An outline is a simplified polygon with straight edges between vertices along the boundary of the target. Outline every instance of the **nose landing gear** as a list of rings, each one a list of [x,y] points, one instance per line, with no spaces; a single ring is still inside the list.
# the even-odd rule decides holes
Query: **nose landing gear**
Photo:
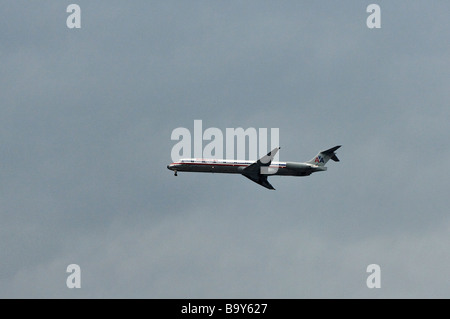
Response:
[[[174,176],[178,176],[177,173],[176,169],[174,172]]]

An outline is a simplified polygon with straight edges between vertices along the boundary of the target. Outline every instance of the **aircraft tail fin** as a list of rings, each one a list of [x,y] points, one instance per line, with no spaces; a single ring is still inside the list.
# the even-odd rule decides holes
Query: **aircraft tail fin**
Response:
[[[336,162],[339,162],[339,160],[335,153],[335,151],[341,147],[341,145],[339,145],[324,151],[319,152],[314,158],[307,162],[308,163],[319,166],[325,166],[325,165],[330,159]]]

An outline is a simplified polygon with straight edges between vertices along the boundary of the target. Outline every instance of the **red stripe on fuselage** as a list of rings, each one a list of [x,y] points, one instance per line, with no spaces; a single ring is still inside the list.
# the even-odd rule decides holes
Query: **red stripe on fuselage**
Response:
[[[182,163],[173,163],[170,165],[201,165],[220,166],[245,166],[245,167],[249,166],[254,163],[244,164],[239,164],[221,163],[215,163],[211,162],[207,163],[191,162],[186,162]],[[272,165],[268,167],[273,167],[284,168],[287,166],[283,165],[275,166]]]

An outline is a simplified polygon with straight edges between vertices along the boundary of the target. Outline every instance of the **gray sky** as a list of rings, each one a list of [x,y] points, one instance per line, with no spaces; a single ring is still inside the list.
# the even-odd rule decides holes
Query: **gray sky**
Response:
[[[0,298],[43,298],[449,298],[450,239],[449,196],[449,168],[450,32],[449,1],[373,1],[381,6],[381,29],[368,29],[366,7],[373,2],[355,1],[133,1],[5,1],[0,14],[0,219]],[[169,138],[176,127],[193,128],[195,119],[201,119],[205,128],[280,128],[281,161],[306,161],[320,150],[343,144],[338,153],[341,163],[330,162],[328,171],[304,178],[270,177],[276,191],[269,191],[241,176],[182,173],[176,178],[166,169],[174,142]],[[74,2],[81,6],[81,29],[66,28],[66,7]],[[81,289],[68,289],[66,267],[74,263],[81,267]],[[366,284],[368,264],[381,266],[381,289],[369,289]]]

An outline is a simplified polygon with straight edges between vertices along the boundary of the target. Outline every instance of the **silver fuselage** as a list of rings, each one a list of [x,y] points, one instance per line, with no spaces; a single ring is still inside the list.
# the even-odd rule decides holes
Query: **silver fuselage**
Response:
[[[245,168],[254,163],[254,161],[242,160],[231,160],[199,159],[182,159],[179,161],[168,165],[167,168],[176,172],[195,172],[218,173],[241,174]],[[263,174],[272,175],[295,176],[307,176],[314,172],[325,171],[328,167],[314,165],[309,163],[289,162],[271,162],[271,164]]]

